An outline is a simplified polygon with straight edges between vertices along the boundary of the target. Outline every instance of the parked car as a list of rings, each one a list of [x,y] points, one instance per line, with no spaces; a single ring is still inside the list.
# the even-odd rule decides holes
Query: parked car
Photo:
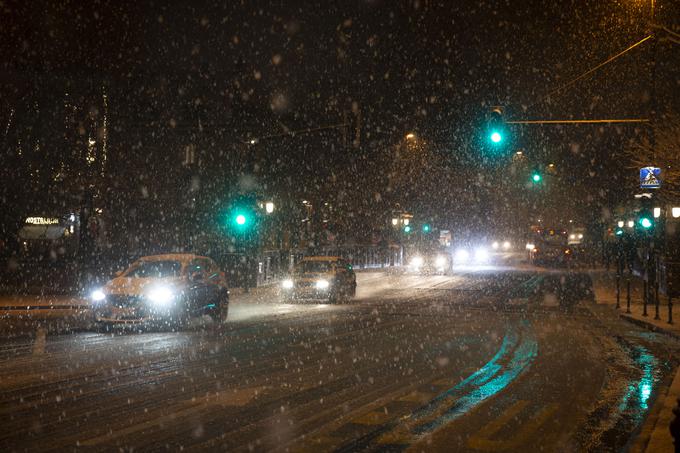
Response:
[[[148,324],[178,328],[184,326],[193,317],[207,315],[218,321],[226,319],[229,305],[229,292],[225,276],[213,260],[206,257],[189,254],[169,254],[144,257],[136,261],[127,269],[119,273],[103,287],[92,291],[91,297],[95,320],[101,326]]]
[[[356,275],[350,264],[345,260],[336,256],[310,256],[302,259],[295,267],[291,275],[282,281],[282,293],[285,300],[306,299],[325,299],[331,302],[354,297],[356,293]]]

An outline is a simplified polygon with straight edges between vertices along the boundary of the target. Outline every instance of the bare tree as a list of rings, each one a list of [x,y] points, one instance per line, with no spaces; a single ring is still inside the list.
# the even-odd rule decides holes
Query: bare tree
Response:
[[[659,192],[659,197],[663,201],[677,200],[680,196],[680,116],[670,115],[661,123],[654,125],[655,144],[653,147],[650,137],[645,137],[639,141],[632,144],[626,151],[632,166],[639,168],[647,166],[656,166],[662,168],[662,188]]]

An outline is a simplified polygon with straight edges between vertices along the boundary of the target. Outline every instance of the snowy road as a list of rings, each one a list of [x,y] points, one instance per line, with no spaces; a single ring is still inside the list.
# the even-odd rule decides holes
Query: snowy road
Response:
[[[315,451],[400,450],[409,448],[448,451],[509,451],[536,448],[569,451],[624,448],[641,427],[658,392],[664,388],[675,365],[679,345],[669,339],[634,328],[588,300],[588,278],[584,275],[486,269],[463,272],[451,277],[360,273],[358,298],[350,303],[337,305],[315,303],[281,304],[271,288],[234,296],[228,322],[222,326],[200,326],[183,333],[148,332],[110,335],[88,332],[8,338],[0,343],[0,451],[67,450],[150,449]]]

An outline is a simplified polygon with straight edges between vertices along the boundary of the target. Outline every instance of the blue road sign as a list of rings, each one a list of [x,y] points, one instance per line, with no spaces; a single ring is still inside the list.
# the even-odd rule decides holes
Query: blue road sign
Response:
[[[640,187],[649,189],[652,188],[660,188],[661,184],[661,169],[657,167],[644,167],[640,169]]]

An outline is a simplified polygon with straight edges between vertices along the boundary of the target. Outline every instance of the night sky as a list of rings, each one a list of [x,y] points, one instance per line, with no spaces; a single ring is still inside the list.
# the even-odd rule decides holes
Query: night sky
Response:
[[[572,88],[546,101],[544,94],[646,36],[649,20],[649,2],[639,0],[601,1],[393,1],[367,0],[348,2],[247,1],[213,2],[136,2],[116,1],[0,2],[2,27],[0,31],[0,119],[5,121],[11,109],[38,99],[49,105],[66,87],[86,104],[101,83],[108,85],[112,106],[111,152],[121,156],[140,145],[159,157],[196,139],[205,149],[229,149],[243,139],[342,122],[343,111],[360,108],[362,116],[362,140],[359,161],[379,172],[381,159],[409,131],[416,131],[453,174],[479,162],[484,120],[490,106],[502,104],[509,119],[645,117],[649,115],[651,45],[645,44]],[[618,201],[608,188],[619,186],[628,173],[615,156],[631,141],[647,133],[645,127],[549,127],[514,127],[505,159],[515,149],[523,148],[536,166],[554,162],[565,168],[564,183],[595,193],[586,212]],[[330,132],[309,138],[306,142],[277,140],[258,152],[262,159],[279,162],[286,153],[314,174],[309,150],[297,154],[293,148],[322,147],[316,158],[337,152],[338,135]],[[661,112],[678,106],[677,48],[662,43],[657,49],[657,95]],[[678,23],[678,5],[657,0],[657,22],[670,26]],[[451,213],[459,204],[448,188],[440,194]],[[329,158],[339,170],[357,162]],[[411,208],[432,213],[424,199]],[[199,122],[202,138],[194,139]]]

